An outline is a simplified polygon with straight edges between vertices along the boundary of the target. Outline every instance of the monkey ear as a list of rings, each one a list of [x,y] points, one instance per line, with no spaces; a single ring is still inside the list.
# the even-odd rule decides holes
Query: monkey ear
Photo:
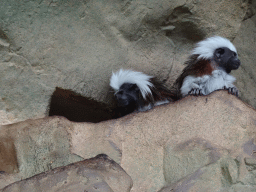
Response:
[[[215,55],[217,58],[221,58],[224,53],[225,53],[225,49],[221,48],[219,48],[215,50]]]

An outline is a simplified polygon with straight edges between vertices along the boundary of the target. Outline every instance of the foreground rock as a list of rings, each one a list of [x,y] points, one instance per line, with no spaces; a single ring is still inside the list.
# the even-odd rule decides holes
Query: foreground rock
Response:
[[[11,125],[2,126],[0,129],[0,147],[1,151],[0,160],[1,160],[0,171],[4,171],[6,173],[0,175],[0,188],[1,188],[15,181],[33,176],[33,175],[41,173],[57,167],[68,165],[68,164],[83,160],[83,158],[71,153],[70,151],[71,143],[70,144],[71,137],[68,130],[72,128],[72,123],[63,118],[62,121],[58,118],[49,118],[47,119],[31,120]]]
[[[243,0],[224,1],[214,0],[209,1],[199,0],[168,0],[150,1],[146,0],[128,1],[81,1],[42,0],[38,1],[30,0],[0,0],[0,7],[0,77],[0,124],[8,124],[25,120],[46,117],[50,98],[56,87],[72,90],[82,95],[107,103],[111,103],[109,88],[109,79],[112,72],[121,68],[132,68],[160,78],[170,87],[183,68],[183,64],[194,43],[208,36],[221,35],[232,40],[236,35],[247,9],[247,2]]]
[[[110,159],[105,155],[99,155],[94,158],[86,160],[63,167],[57,168],[45,173],[40,174],[28,179],[17,182],[6,187],[0,191],[5,192],[31,192],[46,191],[50,192],[63,191],[72,191],[95,192],[127,192],[131,190],[132,184],[132,180],[119,165]]]
[[[220,191],[256,191],[256,147],[255,143],[256,117],[256,111],[252,108],[234,96],[230,95],[225,91],[219,91],[207,96],[196,97],[190,96],[172,104],[157,107],[151,111],[140,113],[134,113],[123,118],[95,124],[91,123],[72,123],[62,118],[47,118],[39,120],[32,120],[8,126],[2,126],[0,134],[4,137],[13,137],[20,173],[4,174],[0,177],[0,182],[18,180],[17,175],[21,177],[35,173],[35,169],[39,172],[50,170],[52,166],[44,166],[42,158],[46,156],[48,160],[59,162],[58,166],[62,165],[60,154],[70,154],[87,159],[102,153],[106,154],[121,166],[133,180],[133,186],[131,191],[172,191]],[[51,130],[59,129],[67,130],[70,140],[68,140],[71,151],[67,148],[63,148],[63,152],[56,150],[53,156],[54,147],[45,147],[50,150],[38,156],[40,150],[31,150],[31,146],[26,143],[30,140],[45,143],[52,134]],[[62,135],[56,133],[53,140],[58,141]],[[37,132],[38,136],[31,134],[42,129],[48,131]],[[15,137],[15,133],[23,136]]]
[[[230,95],[225,91],[215,92],[209,96],[195,97],[190,96],[173,104],[158,107],[153,110],[148,112],[129,115],[119,120],[96,124],[75,124],[72,136],[72,152],[87,159],[95,153],[105,153],[121,164],[121,165],[133,179],[134,183],[133,191],[158,191],[165,185],[169,186],[169,191],[172,189],[178,191],[198,191],[198,189],[203,191],[240,190],[256,190],[255,147],[256,111],[252,108],[234,96]],[[120,152],[120,159],[118,159],[114,153],[109,150],[110,146]],[[82,146],[91,146],[86,151]],[[106,151],[101,147],[106,146]],[[250,164],[246,163],[247,160],[251,162]],[[92,145],[97,142],[97,146]]]

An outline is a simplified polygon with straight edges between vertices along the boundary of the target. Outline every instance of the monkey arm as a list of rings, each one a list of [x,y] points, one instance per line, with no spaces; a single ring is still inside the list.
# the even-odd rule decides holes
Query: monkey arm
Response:
[[[196,77],[188,75],[184,80],[181,89],[181,93],[183,97],[191,93],[194,94],[194,90],[196,92],[200,92],[200,94],[205,95],[206,95],[205,90],[205,86],[210,77],[209,75],[205,75],[201,77]]]
[[[183,82],[181,89],[181,93],[183,97],[189,94],[198,95],[207,95],[216,90],[223,89],[227,89],[232,91],[230,93],[237,95],[238,91],[234,85],[233,83],[234,83],[236,79],[232,76],[226,73],[225,71],[221,70],[214,70],[211,75],[205,75],[201,77],[189,76],[186,77]]]

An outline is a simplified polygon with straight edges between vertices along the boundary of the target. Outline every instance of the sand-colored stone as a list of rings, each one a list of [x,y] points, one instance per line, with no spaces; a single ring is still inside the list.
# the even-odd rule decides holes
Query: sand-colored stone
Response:
[[[72,90],[84,96],[91,97],[99,101],[111,104],[112,92],[109,91],[109,79],[112,72],[124,68],[131,68],[157,77],[165,82],[169,88],[183,69],[183,64],[195,43],[203,38],[214,35],[221,35],[232,40],[236,35],[247,9],[247,1],[241,0],[227,0],[223,1],[215,0],[208,1],[200,0],[166,0],[150,1],[146,0],[130,1],[108,1],[96,0],[92,1],[30,0],[0,0],[0,7],[0,116],[0,124],[8,124],[25,120],[44,117],[47,113],[50,97],[56,87]]]
[[[193,191],[224,191],[255,190],[256,176],[256,168],[255,164],[256,154],[255,136],[256,124],[256,111],[251,107],[236,97],[227,93],[227,91],[217,91],[208,96],[195,97],[189,96],[177,102],[158,107],[146,112],[134,113],[119,119],[98,123],[78,123],[70,122],[63,118],[54,117],[37,120],[30,120],[12,125],[0,127],[0,136],[11,136],[14,140],[20,172],[12,175],[0,175],[0,183],[6,180],[10,183],[21,178],[27,178],[26,176],[49,170],[53,167],[47,165],[52,161],[56,162],[55,167],[67,165],[71,157],[82,157],[87,159],[103,153],[107,155],[121,166],[133,180],[132,192],[143,191],[155,192],[160,190]],[[53,145],[57,147],[63,145],[71,147],[65,147],[61,150],[55,150],[51,147],[47,153],[43,149]],[[57,129],[64,133],[68,132],[67,141],[65,134],[56,134]],[[43,144],[39,149],[38,141]],[[47,157],[45,161],[40,157]],[[54,143],[62,141],[59,145]],[[63,157],[69,155],[68,159]],[[73,162],[78,161],[73,158]],[[55,155],[51,154],[56,151]],[[27,142],[30,140],[35,142]]]
[[[0,166],[0,171],[4,171],[3,175],[0,174],[0,188],[2,188],[10,183],[18,180],[27,178],[54,168],[67,165],[71,163],[83,160],[83,158],[71,153],[70,150],[71,142],[70,144],[71,137],[68,131],[74,126],[64,118],[57,118],[51,118],[35,120],[28,120],[24,122],[14,124],[0,127],[0,134],[2,146],[13,146],[11,147],[5,147],[1,154],[0,160],[5,163]]]
[[[17,182],[10,185],[1,190],[3,192],[37,192],[41,191],[54,192],[60,191],[61,192],[65,191],[98,192],[129,192],[132,186],[132,180],[119,165],[105,155],[99,155],[95,157],[87,160],[86,160],[62,167],[56,168],[50,171],[43,173],[39,174],[28,179]]]
[[[5,172],[8,173],[14,173],[18,171],[18,167],[17,158],[16,150],[14,144],[14,142],[12,138],[4,137],[6,138],[0,138],[0,170]]]
[[[243,165],[245,156],[255,158],[254,151],[256,147],[251,140],[255,139],[256,117],[256,111],[252,108],[234,96],[230,95],[225,91],[214,92],[211,96],[194,97],[190,96],[175,103],[164,106],[157,107],[149,112],[132,114],[116,121],[110,121],[94,125],[90,124],[75,124],[72,136],[72,152],[87,159],[93,150],[98,150],[98,147],[93,148],[92,143],[102,143],[107,146],[110,142],[122,155],[120,161],[121,165],[133,179],[134,183],[133,191],[159,191],[166,183],[174,184],[184,178],[186,179],[192,175],[196,174],[197,176],[193,176],[193,187],[197,181],[199,186],[203,189],[216,190],[225,190],[227,181],[222,181],[221,165],[223,161],[228,166],[234,167],[234,162],[237,162],[236,158],[241,157],[240,164]],[[246,171],[240,171],[243,175],[241,180],[247,177],[255,179],[254,173]],[[235,168],[230,168],[237,172],[241,169],[239,165]],[[104,152],[114,159],[117,158],[107,151]],[[92,146],[87,151],[81,146]],[[230,184],[229,189],[234,187],[235,182]],[[201,176],[206,179],[200,182]],[[202,169],[206,170],[199,174]],[[247,180],[246,184],[251,185]],[[212,182],[211,186],[208,182]]]

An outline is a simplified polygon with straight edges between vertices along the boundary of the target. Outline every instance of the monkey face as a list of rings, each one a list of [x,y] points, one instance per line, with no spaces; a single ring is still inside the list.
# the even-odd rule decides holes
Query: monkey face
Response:
[[[238,59],[237,54],[236,52],[232,51],[228,48],[227,47],[223,47],[215,50],[214,55],[214,59],[216,63],[217,63],[219,67],[224,69],[228,74],[229,72],[230,74],[231,70],[235,70],[239,68],[240,64],[240,60]]]
[[[132,106],[134,105],[134,108],[136,108],[139,101],[139,97],[140,91],[137,85],[136,84],[124,83],[119,89],[119,90],[115,95],[115,97],[117,101],[119,106],[123,107]]]

